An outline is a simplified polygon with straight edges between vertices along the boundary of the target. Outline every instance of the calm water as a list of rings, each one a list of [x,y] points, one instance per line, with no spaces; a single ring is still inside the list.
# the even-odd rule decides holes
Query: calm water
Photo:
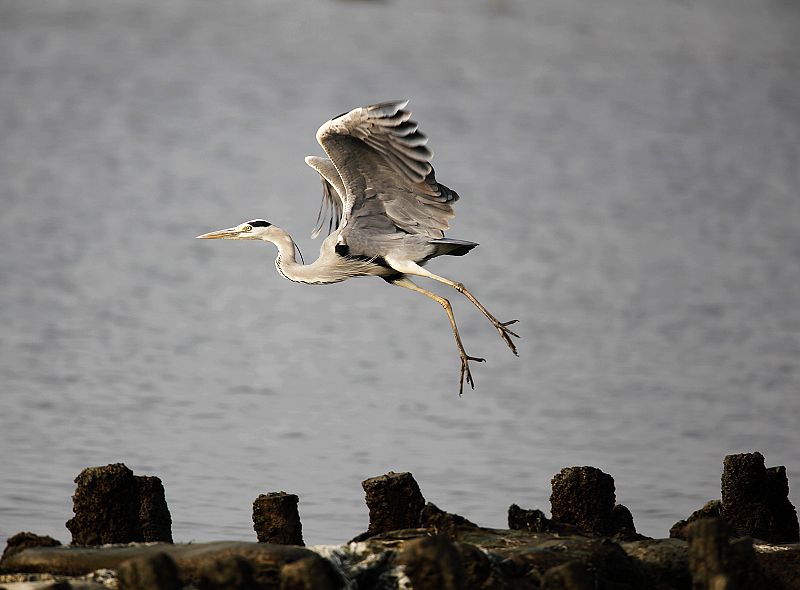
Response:
[[[0,539],[24,529],[67,540],[74,477],[85,467],[123,461],[136,472],[164,480],[176,540],[253,539],[250,504],[259,493],[282,490],[297,493],[307,543],[339,543],[367,528],[360,480],[392,470],[411,470],[429,501],[486,526],[503,527],[509,503],[549,510],[549,479],[564,466],[591,464],[611,473],[641,532],[664,537],[670,525],[718,494],[722,460],[727,453],[760,450],[770,465],[787,464],[794,504],[800,504],[800,127],[799,10],[794,2],[615,0],[333,2],[245,1],[237,3],[49,1],[3,0],[0,7]],[[274,248],[256,243],[199,242],[194,235],[261,216],[293,232],[308,260],[319,246],[309,240],[321,189],[302,156],[320,152],[313,133],[326,118],[359,104],[407,96],[435,152],[438,177],[463,195],[450,236],[482,243],[469,257],[437,261],[433,270],[466,283],[500,319],[520,318],[520,359],[514,358],[482,316],[455,293],[450,294],[468,351],[489,361],[473,368],[477,389],[457,398],[458,358],[443,310],[423,297],[369,278],[324,288],[293,285],[274,273]]]

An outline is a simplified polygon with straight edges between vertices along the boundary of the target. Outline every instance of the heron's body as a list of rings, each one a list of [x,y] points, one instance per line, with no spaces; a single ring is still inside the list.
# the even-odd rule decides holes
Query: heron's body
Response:
[[[509,336],[517,336],[506,327],[513,322],[498,322],[463,285],[427,271],[423,266],[434,257],[445,255],[463,256],[478,244],[472,242],[447,238],[444,234],[453,215],[453,204],[460,198],[456,192],[437,182],[429,160],[432,155],[426,146],[427,139],[410,119],[410,112],[403,110],[408,101],[396,101],[358,108],[326,122],[317,132],[317,138],[329,158],[308,156],[305,161],[320,174],[323,186],[323,200],[314,237],[319,234],[329,213],[329,234],[323,242],[317,260],[307,265],[298,263],[295,257],[295,243],[287,232],[263,220],[253,220],[235,227],[197,236],[204,239],[256,239],[271,242],[277,246],[276,268],[281,275],[292,281],[307,284],[329,284],[360,276],[377,276],[394,285],[420,292],[440,303],[448,314],[461,358],[461,391],[465,377],[474,388],[468,361],[484,361],[465,354],[449,301],[416,285],[409,277],[422,276],[447,284],[467,296],[492,323],[515,354],[517,349]]]

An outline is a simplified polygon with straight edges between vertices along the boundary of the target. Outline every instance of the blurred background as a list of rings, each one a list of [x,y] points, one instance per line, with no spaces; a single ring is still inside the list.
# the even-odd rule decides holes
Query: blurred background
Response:
[[[307,544],[340,543],[367,528],[361,480],[390,471],[412,471],[426,498],[483,526],[504,527],[509,503],[549,511],[550,478],[564,466],[593,465],[615,476],[618,501],[630,507],[640,533],[664,537],[673,523],[718,495],[724,454],[760,450],[769,465],[787,465],[793,504],[800,501],[800,7],[792,0],[462,0],[310,1],[0,0],[0,541],[23,529],[67,541],[74,477],[85,467],[123,461],[139,475],[157,475],[164,482],[176,540],[254,539],[250,508],[258,493],[296,492]],[[293,284],[276,275],[273,247],[249,242],[200,242],[194,236],[260,216],[292,232],[308,261],[319,247],[310,238],[321,194],[319,179],[302,157],[321,153],[314,131],[330,117],[360,105],[406,97],[433,149],[438,178],[462,195],[449,236],[482,243],[470,256],[436,260],[431,270],[465,283],[500,319],[519,318],[520,358],[514,358],[488,322],[459,294],[431,285],[452,300],[468,353],[488,359],[472,368],[477,387],[458,398],[459,360],[443,310],[424,297],[369,278],[321,288]]]

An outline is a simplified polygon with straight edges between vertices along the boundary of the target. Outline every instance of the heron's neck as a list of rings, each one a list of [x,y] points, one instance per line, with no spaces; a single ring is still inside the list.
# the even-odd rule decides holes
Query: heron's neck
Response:
[[[295,242],[288,233],[283,230],[279,230],[279,235],[271,241],[278,247],[278,254],[275,260],[275,264],[276,268],[281,275],[289,280],[296,282],[310,284],[316,284],[332,282],[320,274],[318,269],[315,268],[317,262],[306,265],[298,263],[296,259],[296,249]]]

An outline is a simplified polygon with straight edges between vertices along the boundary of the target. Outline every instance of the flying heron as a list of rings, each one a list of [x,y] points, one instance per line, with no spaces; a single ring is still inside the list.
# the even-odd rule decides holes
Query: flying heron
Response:
[[[511,337],[519,337],[507,327],[518,320],[500,322],[462,284],[428,271],[423,266],[433,258],[444,255],[463,256],[475,247],[477,243],[444,237],[449,219],[454,216],[453,205],[460,197],[455,191],[436,181],[430,161],[432,153],[426,146],[427,138],[411,119],[406,100],[381,103],[355,109],[329,120],[318,129],[316,137],[328,157],[307,156],[304,161],[321,175],[323,190],[322,202],[313,236],[317,237],[328,220],[328,236],[323,240],[318,259],[308,265],[296,262],[294,241],[286,231],[262,219],[247,221],[237,226],[200,235],[199,239],[260,240],[273,243],[279,249],[275,264],[279,274],[291,281],[308,284],[330,284],[361,276],[377,276],[391,284],[418,292],[438,302],[447,313],[461,359],[459,395],[463,393],[464,380],[475,389],[468,361],[485,362],[483,358],[468,355],[463,347],[450,301],[419,286],[410,277],[425,277],[452,287],[467,297],[496,328],[500,336],[516,356],[518,351]]]

